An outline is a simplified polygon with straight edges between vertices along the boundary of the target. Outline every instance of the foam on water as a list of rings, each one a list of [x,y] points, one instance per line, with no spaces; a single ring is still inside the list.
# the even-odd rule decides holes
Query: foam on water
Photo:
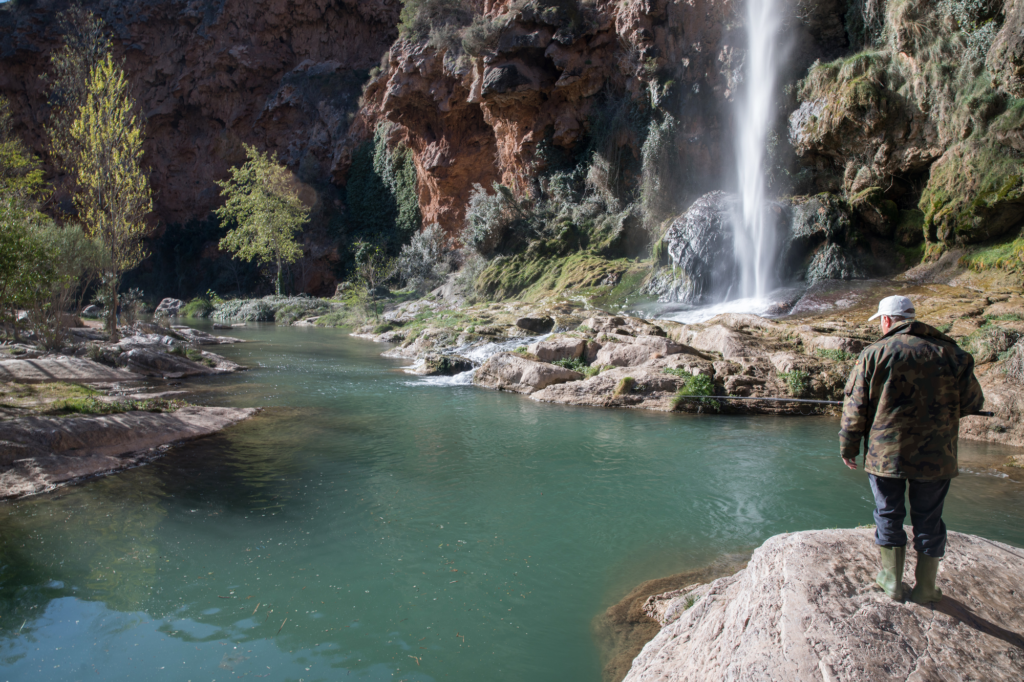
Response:
[[[745,313],[761,315],[765,315],[774,303],[772,299],[752,297],[732,300],[714,304],[667,312],[658,316],[658,318],[688,324],[695,324],[704,322],[718,315],[728,313]]]
[[[451,376],[422,376],[414,381],[404,382],[410,386],[458,386],[471,385],[476,369],[494,355],[500,352],[510,351],[521,346],[527,346],[547,338],[551,334],[544,334],[536,336],[517,338],[500,342],[472,343],[457,347],[445,353],[463,356],[472,361],[475,367],[471,370]],[[407,372],[413,373],[425,363],[422,359],[410,366],[401,368]]]

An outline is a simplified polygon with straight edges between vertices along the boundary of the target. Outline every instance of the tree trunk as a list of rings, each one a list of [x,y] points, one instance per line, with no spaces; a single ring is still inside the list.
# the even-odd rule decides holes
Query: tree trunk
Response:
[[[276,293],[279,297],[282,293],[282,279],[283,275],[282,268],[282,264],[280,259],[277,259],[277,266],[276,289]]]
[[[110,307],[107,314],[107,321],[110,343],[115,343],[119,341],[118,320],[117,310],[118,306],[118,288],[119,280],[116,278],[112,278],[113,280],[110,285],[110,294],[109,299]]]

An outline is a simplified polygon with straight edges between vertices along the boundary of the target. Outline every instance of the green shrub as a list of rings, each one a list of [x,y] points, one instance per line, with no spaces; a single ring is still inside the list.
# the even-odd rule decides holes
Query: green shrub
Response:
[[[817,356],[837,362],[845,362],[856,359],[857,355],[838,349],[828,349],[820,348],[815,351]]]
[[[516,347],[512,352],[519,355],[529,355],[528,347],[522,345]]]
[[[585,380],[591,378],[612,367],[611,365],[606,365],[602,366],[596,365],[592,365],[585,368],[583,372]]]
[[[386,332],[391,331],[396,327],[389,323],[383,323],[385,324],[380,324],[374,327],[372,331],[373,334],[382,334]]]
[[[1016,313],[1004,313],[1006,314],[990,315],[985,315],[985,321],[1024,321],[1024,317]]]
[[[582,358],[567,358],[566,359],[556,360],[552,364],[574,371],[581,373],[585,373],[587,371],[588,367]]]
[[[684,382],[672,399],[673,408],[677,408],[682,404],[695,402],[702,407],[708,407],[717,411],[720,407],[720,402],[708,397],[715,395],[715,387],[711,378],[703,374],[693,375],[681,368],[665,368],[663,372],[684,378]]]
[[[195,298],[190,301],[181,307],[180,314],[185,317],[198,318],[204,318],[210,315],[214,309],[214,305],[208,300],[204,298]]]
[[[633,390],[635,383],[635,379],[627,376],[620,379],[613,392],[613,395],[620,396],[629,393]]]
[[[802,397],[808,393],[810,386],[810,375],[805,371],[796,369],[790,372],[780,372],[777,376],[785,382],[790,392],[792,397]]]

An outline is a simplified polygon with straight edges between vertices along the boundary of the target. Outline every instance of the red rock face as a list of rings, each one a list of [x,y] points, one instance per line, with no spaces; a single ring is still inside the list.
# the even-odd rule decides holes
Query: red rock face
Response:
[[[502,182],[521,195],[530,191],[546,162],[535,153],[542,140],[569,151],[591,132],[598,108],[611,97],[635,107],[661,106],[676,113],[682,126],[674,154],[694,183],[680,192],[680,203],[705,191],[722,175],[723,103],[732,98],[733,49],[725,25],[733,10],[731,0],[697,0],[687,3],[669,3],[665,0],[618,2],[598,0],[573,25],[528,9],[517,13],[500,35],[494,52],[459,63],[427,46],[400,41],[389,52],[386,71],[369,85],[352,137],[363,139],[381,118],[401,125],[404,139],[416,153],[421,207],[424,223],[439,222],[449,234],[458,235],[473,183]],[[613,142],[631,161],[640,161],[640,141],[634,131],[622,131]],[[495,2],[487,7],[488,16],[508,14],[510,2]],[[344,155],[335,169],[335,178],[341,182],[348,167]]]
[[[202,217],[219,204],[219,189],[213,182],[224,178],[229,167],[244,160],[243,142],[274,151],[310,185],[327,178],[336,144],[346,136],[350,114],[357,109],[364,72],[377,64],[397,34],[398,1],[347,2],[268,0],[174,1],[152,3],[105,1],[84,4],[107,22],[116,37],[115,48],[124,58],[138,103],[147,120],[146,161],[151,164],[156,213],[163,223]],[[49,52],[59,41],[52,18],[67,3],[43,2],[28,10],[0,14],[1,31],[9,34],[0,51],[0,90],[14,100],[22,118],[22,129],[33,146],[42,150],[41,127],[46,120],[45,85],[38,76],[47,69]]]

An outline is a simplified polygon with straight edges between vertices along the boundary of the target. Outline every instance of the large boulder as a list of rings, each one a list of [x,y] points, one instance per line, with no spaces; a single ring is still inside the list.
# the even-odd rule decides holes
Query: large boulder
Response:
[[[737,265],[733,251],[733,221],[737,219],[740,206],[739,197],[715,190],[697,199],[684,214],[673,222],[663,239],[672,265],[673,281],[663,283],[663,291],[655,292],[663,302],[701,303],[719,293],[724,293],[739,279]]]
[[[56,381],[74,383],[112,383],[137,380],[138,377],[124,370],[110,367],[84,358],[58,356],[26,360],[8,360],[0,361],[0,381],[27,384],[52,382]]]
[[[636,344],[610,343],[606,345],[597,353],[594,364],[601,366],[611,365],[617,367],[637,366],[646,362],[656,350],[646,345]]]
[[[583,355],[586,344],[584,339],[560,335],[549,337],[528,346],[528,351],[543,362],[553,362],[568,359],[577,359]]]
[[[690,592],[673,597],[659,612],[664,626],[634,660],[625,682],[742,680],[746,681],[931,680],[1024,680],[1024,610],[1019,608],[1020,585],[1024,579],[1024,550],[974,536],[952,532],[937,580],[945,598],[932,606],[893,602],[873,582],[879,566],[872,528],[797,532],[772,537],[754,552],[746,569],[713,582],[702,594]],[[912,586],[917,555],[908,551],[905,579]]]
[[[537,334],[544,334],[550,332],[553,328],[555,324],[553,318],[547,316],[539,318],[533,317],[523,317],[516,320],[515,326],[521,329]]]
[[[160,302],[155,311],[155,315],[162,316],[167,316],[174,317],[178,316],[180,309],[185,304],[181,300],[173,298],[165,298]]]
[[[530,359],[514,353],[504,352],[493,356],[478,369],[474,376],[474,384],[489,388],[527,394],[533,393],[554,384],[577,381],[583,378],[583,374],[554,365]]]

